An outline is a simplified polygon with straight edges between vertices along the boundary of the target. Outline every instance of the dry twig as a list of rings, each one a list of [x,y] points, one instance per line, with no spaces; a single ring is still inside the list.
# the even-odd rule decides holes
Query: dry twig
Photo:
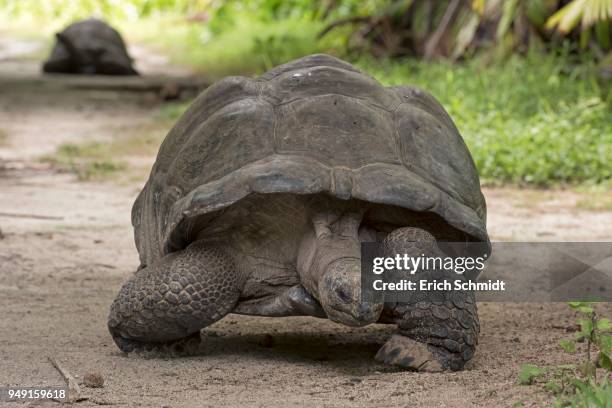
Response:
[[[81,390],[79,385],[75,378],[55,359],[49,356],[48,359],[53,366],[57,369],[60,374],[68,384],[68,389],[67,402],[72,403],[89,399],[86,397],[81,397]]]

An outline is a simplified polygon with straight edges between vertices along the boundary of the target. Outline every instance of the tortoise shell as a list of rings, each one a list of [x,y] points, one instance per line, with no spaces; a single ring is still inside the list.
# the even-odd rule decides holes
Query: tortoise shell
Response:
[[[137,71],[132,67],[132,60],[128,54],[125,43],[119,33],[113,28],[104,22],[94,18],[89,18],[71,24],[62,31],[56,34],[56,41],[49,58],[43,65],[43,71],[49,73],[88,74],[113,75],[138,75]]]
[[[475,165],[457,128],[440,104],[429,94],[417,88],[403,86],[386,87],[348,63],[327,55],[311,55],[277,67],[258,78],[228,77],[211,86],[198,97],[165,138],[148,180],[133,206],[132,217],[142,267],[185,246],[195,239],[214,214],[253,195],[282,193],[300,195],[322,194],[340,200],[351,200],[436,215],[454,229],[463,233],[467,240],[490,245],[486,229],[486,207]]]

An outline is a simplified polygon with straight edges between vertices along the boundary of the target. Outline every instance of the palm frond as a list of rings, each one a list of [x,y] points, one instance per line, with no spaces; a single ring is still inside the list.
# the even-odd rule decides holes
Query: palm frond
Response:
[[[612,0],[573,0],[551,16],[546,23],[547,29],[552,29],[556,27],[559,32],[563,34],[567,34],[571,31],[580,23],[583,31],[598,23],[608,21],[612,19]]]

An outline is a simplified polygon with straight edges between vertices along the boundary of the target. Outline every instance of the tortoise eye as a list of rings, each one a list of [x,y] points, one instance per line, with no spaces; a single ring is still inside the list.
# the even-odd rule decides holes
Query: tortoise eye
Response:
[[[350,300],[350,295],[346,289],[342,287],[340,287],[336,289],[336,293],[340,300],[344,302],[349,302]]]

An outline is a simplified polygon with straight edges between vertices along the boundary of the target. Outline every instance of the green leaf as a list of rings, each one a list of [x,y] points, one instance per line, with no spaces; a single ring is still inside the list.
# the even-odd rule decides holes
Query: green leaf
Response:
[[[596,328],[601,331],[607,331],[612,329],[612,323],[609,319],[603,318],[601,319],[599,319],[596,324]]]
[[[582,395],[578,395],[578,397],[582,397],[578,400],[582,403],[575,404],[578,406],[595,407],[604,407],[601,400],[598,397],[596,393],[599,391],[599,387],[591,381],[584,383],[580,382],[579,381],[580,385],[576,384],[579,390]]]
[[[576,26],[577,26],[583,16],[585,0],[573,0],[550,17],[546,23],[546,28],[550,29],[557,27],[561,33],[565,34],[572,30]]]
[[[531,22],[538,28],[542,28],[546,20],[550,14],[549,5],[546,0],[534,0],[532,1],[524,2],[525,14],[529,20]]]
[[[593,333],[593,323],[591,319],[579,319],[578,322],[581,328],[580,333],[584,338],[590,338],[592,333]]]
[[[572,383],[575,388],[581,391],[582,391],[587,388],[588,388],[588,384],[586,382],[576,378],[577,379],[572,379],[571,383]]]
[[[566,404],[559,406],[586,407],[605,407],[607,408],[612,406],[612,390],[606,376],[604,377],[601,382],[598,383],[592,380],[582,381],[575,379],[571,381],[576,390],[576,394],[572,397],[566,400]]]
[[[550,29],[556,27],[560,32],[564,34],[568,33],[580,23],[583,31],[597,22],[609,20],[612,16],[612,9],[610,0],[572,0],[550,17],[546,23],[546,28]]]
[[[571,353],[575,353],[576,349],[574,341],[564,339],[559,341],[559,344],[566,352]]]
[[[545,372],[545,370],[536,366],[532,364],[522,364],[519,374],[518,379],[520,385],[531,385],[538,378],[542,376]]]
[[[516,0],[506,0],[503,4],[502,16],[498,24],[496,34],[496,38],[499,40],[503,38],[506,34],[512,23],[515,19],[516,12],[518,1]]]
[[[603,49],[610,49],[610,40],[611,34],[609,21],[599,21],[595,26],[596,37],[599,44]]]
[[[600,334],[597,339],[597,344],[600,349],[600,350],[609,355],[612,355],[612,335]]]
[[[609,356],[602,352],[600,352],[599,355],[599,365],[603,368],[609,371],[612,371],[612,361]]]
[[[588,302],[578,301],[571,301],[567,303],[571,308],[576,309],[580,308],[578,307],[588,306],[589,304]]]
[[[468,20],[462,27],[459,31],[456,37],[456,42],[455,47],[453,51],[453,58],[459,58],[464,52],[473,40],[474,39],[480,22],[480,18],[478,14],[473,14]]]
[[[473,10],[477,12],[477,13],[481,15],[484,13],[485,5],[485,0],[473,0],[471,5]]]

